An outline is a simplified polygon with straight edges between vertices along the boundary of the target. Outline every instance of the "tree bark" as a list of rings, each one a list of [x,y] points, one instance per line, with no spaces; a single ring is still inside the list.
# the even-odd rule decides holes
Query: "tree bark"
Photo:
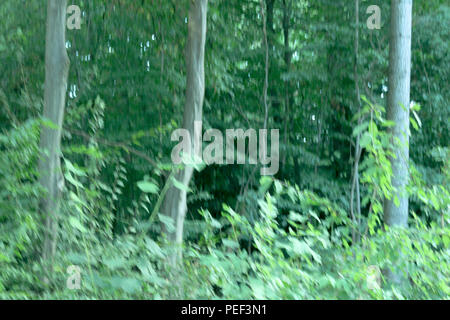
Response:
[[[352,220],[355,225],[352,232],[352,241],[355,243],[359,241],[360,235],[359,229],[360,229],[361,210],[360,201],[359,174],[359,162],[361,154],[360,139],[360,134],[358,134],[356,138],[355,149],[355,157],[353,171],[352,176],[352,180],[350,202],[350,208]],[[355,38],[354,55],[355,53],[354,62],[354,77],[355,85],[356,103],[358,108],[358,112],[360,112],[361,106],[360,100],[359,77],[358,71],[359,57],[359,0],[355,0]],[[356,192],[356,207],[357,219],[354,212],[354,206],[355,190]],[[362,120],[360,117],[357,124],[360,125]]]
[[[46,194],[40,199],[40,212],[43,217],[45,226],[42,252],[42,259],[47,260],[53,257],[56,249],[57,229],[57,220],[59,211],[61,194],[63,186],[63,177],[61,172],[60,157],[60,146],[66,95],[68,72],[70,63],[67,54],[65,44],[66,14],[67,0],[48,0],[47,7],[46,41],[45,60],[45,75],[44,104],[43,117],[53,123],[56,127],[43,126],[40,138],[40,148],[44,153],[40,159],[39,163],[40,177],[40,184],[46,190]]]
[[[269,48],[272,43],[272,39],[274,32],[274,6],[275,0],[265,0],[266,4],[267,16],[266,23],[269,36],[270,39],[268,39],[269,46]]]
[[[396,123],[391,130],[394,139],[400,142],[398,145],[395,141],[395,158],[390,159],[392,168],[392,184],[395,189],[392,199],[385,199],[384,204],[384,221],[388,226],[407,227],[408,213],[408,196],[406,192],[406,186],[408,182],[409,136],[410,81],[411,63],[411,46],[412,0],[391,0],[391,7],[390,47],[389,56],[389,84],[387,112],[387,119]],[[402,282],[399,273],[389,271],[387,275],[390,281],[396,283]],[[399,206],[397,206],[394,201],[394,197],[398,197]]]
[[[194,121],[202,121],[202,109],[205,89],[204,58],[207,23],[207,0],[191,0],[189,9],[188,30],[187,53],[186,59],[187,69],[186,99],[185,103],[183,121],[183,128],[189,131],[191,138],[191,154],[200,157],[199,150],[194,150],[194,141],[202,141],[194,135],[202,133],[194,129]],[[181,190],[172,185],[167,192],[161,210],[163,214],[173,219],[175,226],[175,230],[170,232],[167,228],[163,228],[163,232],[167,235],[168,239],[177,246],[176,252],[170,259],[171,264],[175,265],[181,262],[182,256],[183,227],[187,208],[186,198],[188,193],[184,190]],[[193,166],[186,166],[174,174],[174,178],[187,187],[191,179],[193,172]]]
[[[275,97],[277,97],[277,92],[273,86],[269,88],[270,66],[270,62],[271,56],[274,52],[275,40],[274,13],[275,0],[266,0],[265,3],[266,8],[266,12],[264,12],[264,1],[260,1],[261,17],[263,21],[263,27],[264,37],[263,42],[265,46],[264,49],[264,55],[266,56],[265,71],[265,76],[267,76],[267,87],[269,91],[265,101],[264,102],[266,115],[264,119],[264,128],[267,128],[268,124],[268,109],[272,106],[278,109],[280,105],[279,100]]]
[[[283,24],[284,46],[284,60],[286,68],[286,73],[290,73],[291,65],[292,54],[289,43],[290,33],[290,18],[291,14],[292,4],[291,0],[283,0]],[[290,104],[291,100],[289,91],[290,85],[289,79],[286,79],[284,86],[285,92],[284,96],[285,112],[283,122],[284,120],[284,145],[287,146],[289,142],[288,126],[290,115],[289,116],[290,108]],[[282,160],[283,167],[283,171],[285,171],[287,153],[284,152]]]

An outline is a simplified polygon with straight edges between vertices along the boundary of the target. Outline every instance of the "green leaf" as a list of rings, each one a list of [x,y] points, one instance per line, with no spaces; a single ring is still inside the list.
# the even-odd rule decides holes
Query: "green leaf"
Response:
[[[78,176],[86,176],[85,172],[75,167],[68,159],[64,159],[65,164],[67,169],[71,172]]]
[[[171,179],[172,182],[175,187],[181,190],[186,192],[190,192],[190,189],[182,183],[180,182],[172,176]]]
[[[213,218],[211,218],[211,224],[214,228],[218,229],[222,228],[222,227],[221,223],[217,220]]]
[[[275,190],[277,194],[280,194],[282,192],[283,188],[281,183],[279,182],[281,181],[275,180]]]
[[[224,246],[235,249],[239,248],[239,243],[233,240],[227,239],[222,239],[222,241],[224,245]]]
[[[151,239],[146,237],[145,240],[146,247],[152,255],[153,255],[159,258],[164,258],[164,255],[161,248],[155,241]]]
[[[124,266],[126,262],[125,258],[123,256],[119,256],[117,257],[107,258],[103,258],[103,263],[111,270],[115,270],[119,268]]]
[[[419,130],[418,124],[416,122],[411,116],[410,118],[410,122],[415,130]]]
[[[288,218],[289,220],[302,223],[306,221],[307,219],[308,218],[300,214],[293,211],[290,211]]]
[[[166,216],[167,215],[158,214],[159,220],[166,226],[167,230],[169,233],[175,231],[175,226],[173,218]]]
[[[416,119],[419,126],[420,127],[422,127],[422,124],[420,119],[418,115],[415,110],[412,110],[412,112],[415,118]]]
[[[357,125],[353,131],[353,136],[357,136],[368,128],[369,124],[368,122],[364,122],[359,125]]]
[[[83,186],[79,181],[75,180],[73,176],[72,176],[70,172],[68,172],[64,175],[66,179],[66,180],[70,182],[70,183],[76,187],[83,188]]]
[[[397,195],[395,195],[393,200],[396,207],[399,207],[400,203],[399,199]]]
[[[159,190],[158,186],[154,183],[147,181],[139,181],[137,184],[138,188],[142,191],[146,193],[158,194]]]
[[[51,129],[56,130],[59,128],[55,123],[50,120],[46,118],[42,118],[42,124],[43,126]]]
[[[366,148],[371,142],[372,139],[369,133],[366,132],[362,137],[360,141],[360,145],[362,148]]]
[[[84,233],[88,231],[87,230],[82,224],[76,217],[71,216],[70,218],[69,216],[69,222],[71,226],[75,228]]]
[[[141,282],[136,279],[130,278],[114,277],[112,278],[111,279],[111,284],[114,288],[121,289],[126,292],[130,294],[141,291]]]

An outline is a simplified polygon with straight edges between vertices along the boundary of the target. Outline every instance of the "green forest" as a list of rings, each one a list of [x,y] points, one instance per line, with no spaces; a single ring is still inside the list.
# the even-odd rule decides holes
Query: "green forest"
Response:
[[[450,221],[449,74],[450,4],[441,0],[28,0],[0,0],[0,299],[125,300],[446,300],[450,298]]]

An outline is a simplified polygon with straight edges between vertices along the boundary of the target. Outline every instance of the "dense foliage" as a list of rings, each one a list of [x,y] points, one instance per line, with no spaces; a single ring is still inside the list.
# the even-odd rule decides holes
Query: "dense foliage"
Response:
[[[38,210],[39,200],[45,193],[39,184],[38,159],[44,151],[38,147],[41,128],[55,125],[42,117],[46,10],[39,0],[3,0],[0,4],[0,224],[0,298],[50,299],[160,299],[175,298],[198,299],[448,299],[450,295],[450,246],[449,85],[449,6],[443,1],[414,0],[412,42],[410,177],[408,188],[410,208],[408,229],[390,228],[383,223],[383,198],[394,198],[390,159],[396,146],[389,129],[393,124],[386,119],[389,12],[389,1],[360,1],[359,46],[355,80],[355,29],[354,2],[343,0],[264,0],[269,57],[268,80],[268,128],[280,128],[280,170],[274,177],[260,176],[254,165],[214,165],[198,167],[189,186],[183,250],[183,268],[174,268],[166,260],[173,248],[161,230],[174,228],[173,222],[159,212],[173,168],[170,156],[174,144],[169,135],[181,124],[186,83],[185,52],[189,1],[169,0],[94,0],[72,1],[83,9],[81,30],[67,30],[66,48],[71,62],[62,140],[61,156],[65,183],[59,219],[58,243],[51,270],[39,260],[44,224]],[[204,129],[263,128],[264,39],[260,0],[209,0],[205,69]],[[366,28],[366,9],[371,3],[381,6],[382,24],[380,31]],[[381,270],[398,267],[409,279],[399,287],[386,281]],[[67,287],[70,265],[81,269],[81,288],[73,291]],[[360,212],[358,216],[352,189],[355,160],[359,162],[358,173]],[[362,149],[360,159],[355,159],[356,140]],[[355,94],[355,81],[362,91],[360,103]]]

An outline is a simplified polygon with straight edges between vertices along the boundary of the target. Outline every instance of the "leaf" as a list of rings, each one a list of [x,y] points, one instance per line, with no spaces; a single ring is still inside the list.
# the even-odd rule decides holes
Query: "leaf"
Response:
[[[260,184],[258,192],[261,194],[265,194],[270,187],[274,180],[271,177],[267,176],[262,176],[260,179]]]
[[[42,121],[43,126],[54,130],[57,130],[58,128],[57,124],[56,124],[50,120],[46,118],[43,118]]]
[[[300,213],[293,212],[295,211],[290,211],[288,218],[289,220],[302,223],[306,221],[307,219],[308,218],[304,216],[299,214]]]
[[[228,239],[222,239],[222,241],[224,245],[224,246],[235,249],[239,248],[239,244],[236,241]]]
[[[171,179],[172,182],[175,187],[181,190],[186,192],[190,192],[190,189],[182,183],[180,182],[172,176]]]
[[[400,203],[399,199],[397,195],[395,195],[393,200],[396,207],[399,207]]]
[[[357,125],[353,131],[353,136],[357,136],[368,128],[369,124],[368,122],[364,122],[359,125]]]
[[[415,110],[412,110],[414,116],[417,121],[417,122],[420,128],[421,126],[422,128],[422,124],[420,119],[418,115]]]
[[[275,189],[277,194],[280,194],[282,192],[283,188],[281,183],[279,182],[281,181],[275,180]]]
[[[360,141],[360,146],[363,148],[367,147],[371,142],[372,139],[369,133],[366,132],[362,137]]]
[[[82,254],[75,252],[69,252],[66,257],[72,263],[76,265],[79,265],[87,263],[88,261],[87,257],[83,254]]]
[[[86,176],[86,174],[81,170],[75,167],[69,160],[65,159],[64,160],[65,164],[67,169],[71,172],[78,176]]]
[[[251,279],[250,282],[250,286],[252,289],[253,294],[257,300],[262,300],[267,299],[265,293],[265,287],[264,282],[258,279]]]
[[[71,199],[72,200],[77,203],[80,204],[86,208],[89,208],[88,204],[79,198],[74,192],[70,191],[69,195]]]
[[[115,277],[111,278],[111,284],[114,288],[121,289],[126,292],[131,294],[136,292],[141,291],[141,282],[136,279],[130,278]]]
[[[161,214],[158,214],[158,216],[161,222],[166,226],[167,230],[169,233],[175,231],[175,229],[174,222],[172,218]]]
[[[120,256],[116,257],[108,258],[103,258],[103,263],[111,270],[115,270],[125,265],[126,261],[124,257]]]
[[[217,229],[223,228],[222,227],[221,223],[217,220],[213,218],[211,218],[211,223],[212,227],[216,228]]]
[[[158,194],[159,190],[158,186],[154,183],[147,181],[139,181],[137,184],[138,188],[142,191],[146,193]]]
[[[76,217],[71,216],[70,218],[69,216],[69,222],[71,226],[75,228],[84,233],[88,231],[87,230]]]
[[[164,255],[161,248],[160,247],[155,241],[151,239],[146,237],[145,240],[146,247],[152,255],[153,255],[160,258],[164,258]]]
[[[83,188],[83,186],[79,181],[75,180],[73,176],[72,176],[70,172],[68,172],[64,175],[66,179],[66,180],[70,182],[70,183],[76,187]]]
[[[292,245],[293,243],[293,248],[294,252],[302,256],[306,254],[312,256],[314,260],[318,262],[319,263],[321,263],[321,256],[311,249],[311,248],[305,241],[301,241],[295,238],[290,238]]]
[[[416,122],[411,116],[410,118],[410,122],[415,130],[419,130],[418,124]]]

